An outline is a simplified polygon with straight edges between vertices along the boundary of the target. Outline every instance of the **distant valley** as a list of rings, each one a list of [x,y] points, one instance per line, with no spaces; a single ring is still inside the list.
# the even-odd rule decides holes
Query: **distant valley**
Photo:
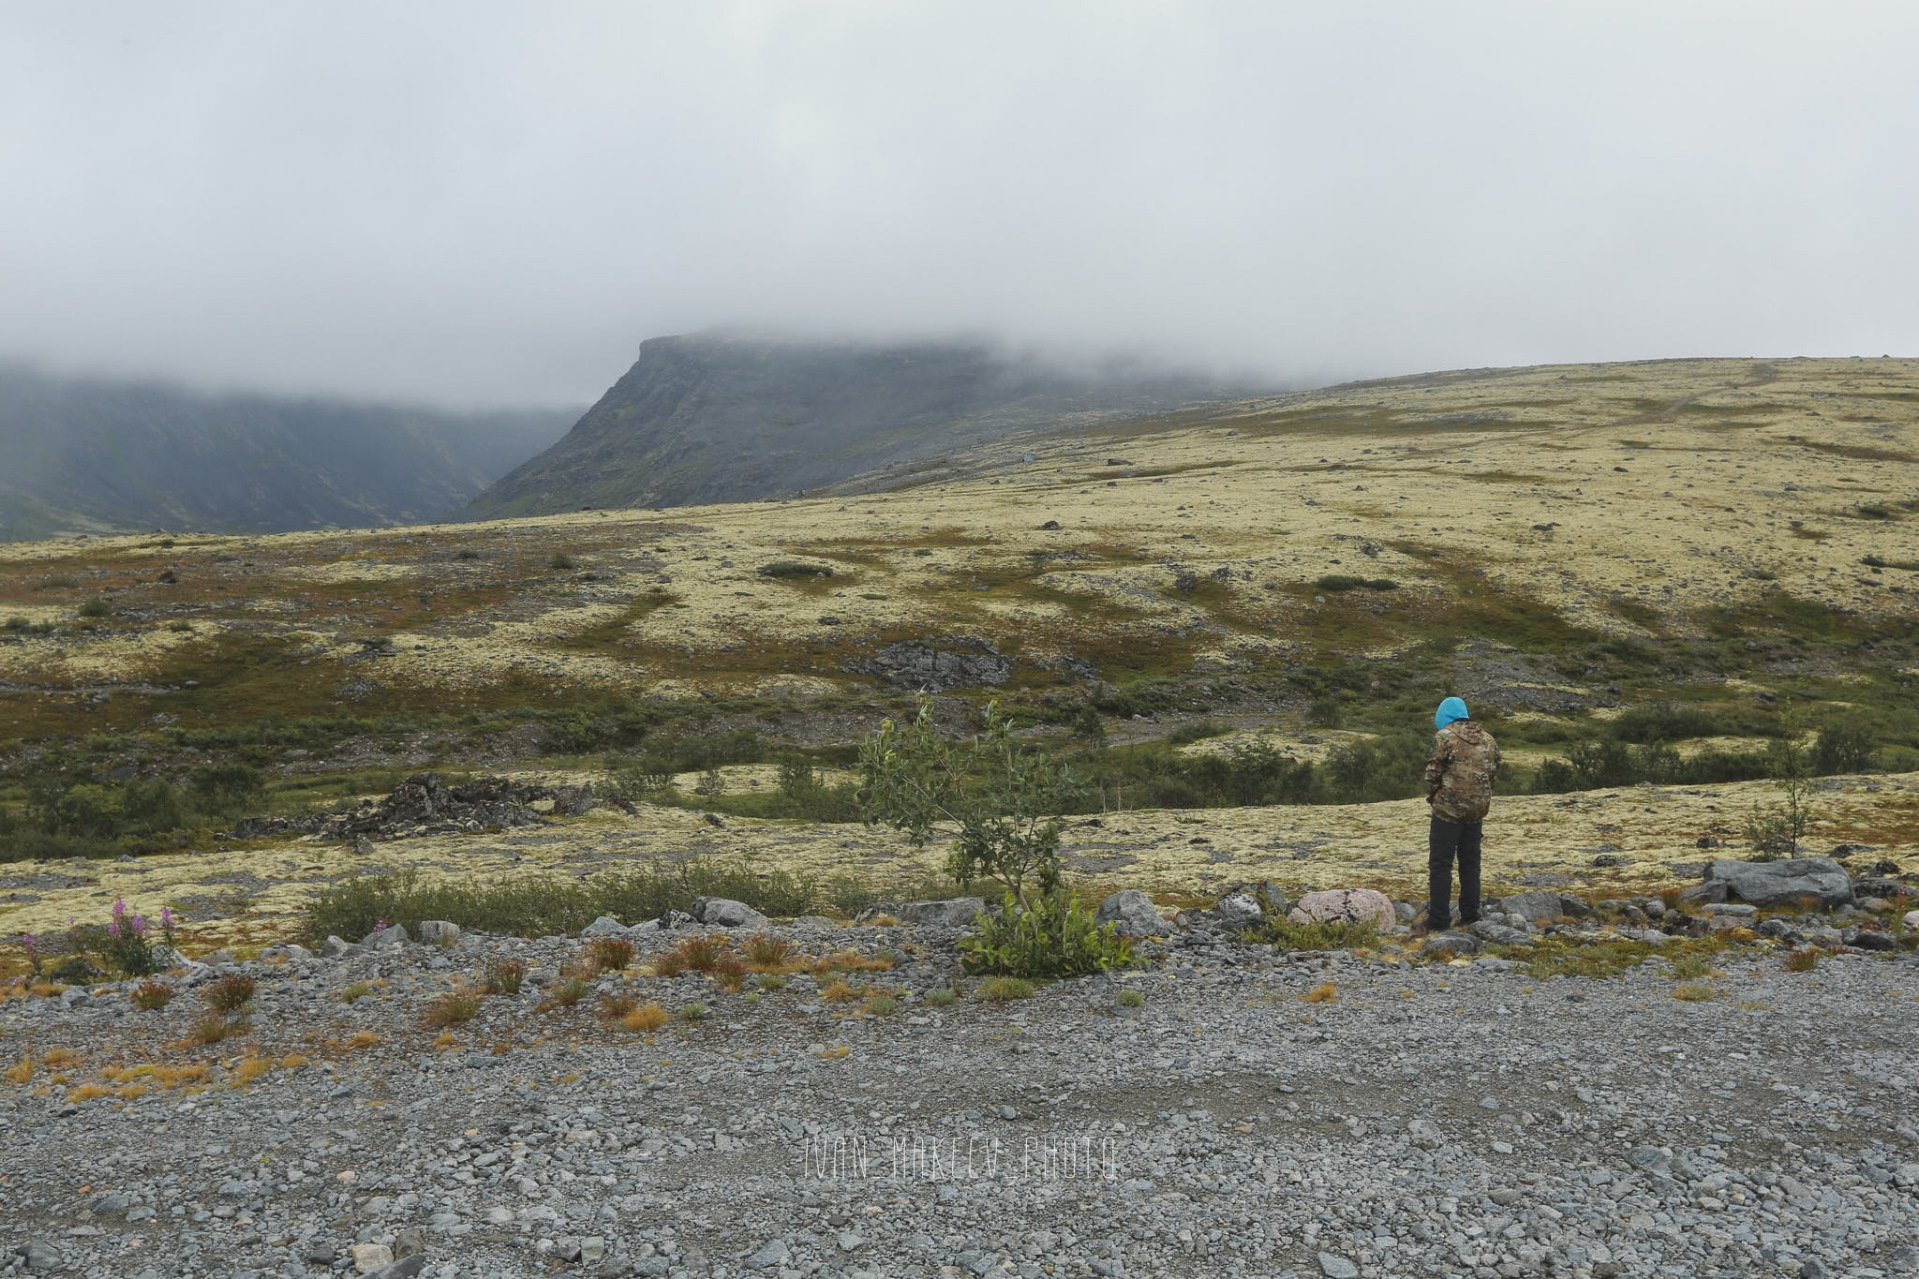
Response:
[[[158,382],[56,377],[19,366],[0,365],[0,542],[70,534],[145,531],[277,532],[330,527],[376,527],[441,518],[561,435],[578,411],[562,409],[460,413],[413,407],[255,394],[209,394]]]

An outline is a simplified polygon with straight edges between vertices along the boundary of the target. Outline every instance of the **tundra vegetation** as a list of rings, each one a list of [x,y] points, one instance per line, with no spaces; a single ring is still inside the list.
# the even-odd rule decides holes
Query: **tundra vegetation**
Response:
[[[912,476],[880,475],[789,501],[669,510],[596,511],[496,523],[238,537],[180,533],[9,544],[0,561],[0,857],[55,876],[0,903],[10,934],[56,934],[89,893],[123,894],[149,916],[172,903],[192,944],[261,943],[291,930],[359,935],[380,919],[462,918],[483,929],[560,931],[730,895],[774,914],[852,914],[874,901],[983,883],[1075,931],[1074,893],[1129,882],[1174,901],[1255,877],[1303,888],[1355,877],[1409,889],[1419,870],[1392,847],[1415,839],[1432,704],[1463,693],[1507,752],[1495,877],[1546,866],[1603,889],[1583,800],[1647,783],[1664,795],[1656,830],[1608,820],[1636,892],[1670,886],[1664,867],[1706,838],[1748,852],[1846,840],[1895,850],[1919,837],[1906,808],[1827,788],[1826,778],[1918,770],[1919,367],[1908,361],[1801,360],[1553,367],[1367,384],[979,447]],[[247,837],[240,820],[347,808],[429,768],[456,782],[502,772],[594,785],[598,810],[550,818],[565,838],[547,852],[510,851],[484,831],[375,841],[375,857],[290,836]],[[939,832],[898,782],[948,785]]]

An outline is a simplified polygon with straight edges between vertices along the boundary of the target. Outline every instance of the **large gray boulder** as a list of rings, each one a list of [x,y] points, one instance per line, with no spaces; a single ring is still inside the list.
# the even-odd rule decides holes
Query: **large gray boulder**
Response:
[[[1117,934],[1130,937],[1155,937],[1167,935],[1175,931],[1173,925],[1161,917],[1149,897],[1141,890],[1123,890],[1110,895],[1102,901],[1096,913],[1096,922],[1102,924],[1113,923]]]
[[[967,896],[937,901],[875,903],[859,913],[855,922],[864,922],[881,917],[888,917],[909,924],[949,928],[971,927],[987,907],[982,897]]]
[[[1236,933],[1259,924],[1264,920],[1264,913],[1257,899],[1249,893],[1237,892],[1218,899],[1215,908],[1221,927],[1227,931]]]
[[[1843,866],[1831,858],[1815,857],[1763,862],[1753,862],[1725,859],[1710,862],[1704,873],[1704,884],[1723,884],[1730,896],[1759,907],[1787,906],[1805,899],[1814,900],[1823,909],[1853,902],[1852,882]]]
[[[588,938],[604,936],[624,936],[628,930],[627,926],[611,916],[601,915],[580,931],[579,937]]]
[[[766,927],[770,922],[767,917],[744,903],[733,899],[700,897],[693,904],[692,914],[699,922],[711,926],[732,928],[739,927]]]
[[[1502,908],[1505,913],[1522,917],[1532,924],[1543,924],[1559,918],[1564,911],[1560,895],[1556,891],[1536,890],[1505,898],[1502,903]]]

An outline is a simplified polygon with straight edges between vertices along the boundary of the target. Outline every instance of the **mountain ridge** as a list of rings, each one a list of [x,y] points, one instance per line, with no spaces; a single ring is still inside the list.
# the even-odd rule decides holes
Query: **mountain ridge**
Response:
[[[765,499],[825,487],[864,473],[940,455],[1050,425],[1065,427],[1244,397],[1257,391],[1217,378],[1116,367],[1078,372],[974,341],[898,342],[814,341],[717,331],[649,339],[629,369],[557,444],[504,477],[459,512],[466,520],[549,514],[582,508],[661,507]]]

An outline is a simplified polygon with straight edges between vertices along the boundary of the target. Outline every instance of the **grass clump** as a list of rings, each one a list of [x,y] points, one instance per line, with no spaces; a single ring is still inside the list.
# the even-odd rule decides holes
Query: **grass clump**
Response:
[[[526,962],[520,960],[494,958],[487,961],[483,968],[481,976],[481,989],[488,995],[507,995],[518,994],[522,987],[527,968]]]
[[[218,1013],[237,1013],[244,1009],[252,1000],[257,990],[257,983],[251,978],[237,973],[216,980],[208,985],[201,996],[211,1009]]]
[[[979,988],[978,997],[982,1002],[1001,1003],[1032,998],[1036,990],[1034,983],[1019,977],[999,976],[986,979]]]
[[[958,996],[957,992],[950,987],[940,987],[929,992],[925,998],[925,1002],[929,1007],[942,1008],[951,1006],[957,1002]]]
[[[111,610],[106,601],[98,597],[94,597],[82,603],[77,610],[80,617],[91,620],[103,619],[109,616]]]
[[[210,1046],[246,1033],[250,1027],[244,1018],[226,1016],[216,1011],[209,1010],[196,1018],[189,1028],[186,1039],[189,1046]]]
[[[1788,953],[1783,962],[1787,971],[1797,973],[1812,972],[1819,966],[1820,954],[1816,948],[1807,947],[1796,949]]]
[[[889,1016],[897,1012],[899,1005],[897,999],[888,993],[877,993],[868,998],[864,1006],[866,1014],[874,1016]]]
[[[655,1031],[666,1025],[673,1018],[658,1002],[649,1002],[635,1008],[626,1015],[622,1023],[627,1030],[644,1033]]]
[[[1343,921],[1296,923],[1283,919],[1269,919],[1241,932],[1241,940],[1269,944],[1276,949],[1294,951],[1351,950],[1377,946],[1380,941],[1380,931],[1375,923]]]
[[[788,983],[786,977],[778,973],[763,973],[758,976],[755,984],[760,991],[771,992],[785,989]]]
[[[576,562],[569,554],[559,553],[552,556],[548,562],[550,568],[557,571],[571,571],[577,567]]]
[[[1706,977],[1712,973],[1712,964],[1707,956],[1695,952],[1674,957],[1671,963],[1672,976],[1677,980],[1688,981]]]
[[[681,1021],[690,1023],[704,1020],[709,1014],[709,1009],[705,1004],[698,1002],[691,1002],[682,1007],[677,1015]]]
[[[589,992],[590,984],[584,977],[570,976],[561,980],[536,1006],[536,1011],[543,1013],[574,1006]]]
[[[602,995],[596,1007],[596,1016],[600,1021],[609,1023],[623,1022],[640,1006],[637,997],[626,991]]]
[[[1677,984],[1672,994],[1675,999],[1688,1002],[1705,1002],[1715,997],[1712,987],[1699,983],[1688,983]]]
[[[732,940],[724,934],[715,933],[700,937],[683,939],[675,948],[659,957],[662,962],[670,955],[674,956],[682,969],[703,973],[713,973],[729,955]]]
[[[1133,989],[1123,989],[1116,994],[1115,1001],[1116,1005],[1121,1008],[1136,1009],[1143,1007],[1146,1001],[1144,996],[1140,991]]]
[[[582,953],[582,962],[587,973],[593,975],[620,972],[630,965],[635,955],[635,947],[629,940],[613,937],[597,937],[588,942]]]
[[[430,1002],[424,1011],[422,1019],[425,1025],[432,1028],[442,1028],[472,1020],[480,1010],[482,996],[478,990],[461,989],[444,993]]]
[[[376,987],[366,982],[354,982],[342,988],[339,993],[338,997],[342,1003],[350,1005],[363,998],[370,997],[376,993]]]
[[[790,963],[794,953],[792,945],[787,939],[760,932],[750,937],[743,943],[742,952],[746,963],[755,970],[765,972],[779,971]]]
[[[1325,982],[1296,997],[1302,1002],[1313,1003],[1330,1003],[1337,1002],[1337,992],[1335,984],[1331,982]]]
[[[172,986],[164,982],[149,979],[134,988],[129,997],[134,1006],[143,1011],[150,1011],[165,1007],[174,998],[176,993]]]

